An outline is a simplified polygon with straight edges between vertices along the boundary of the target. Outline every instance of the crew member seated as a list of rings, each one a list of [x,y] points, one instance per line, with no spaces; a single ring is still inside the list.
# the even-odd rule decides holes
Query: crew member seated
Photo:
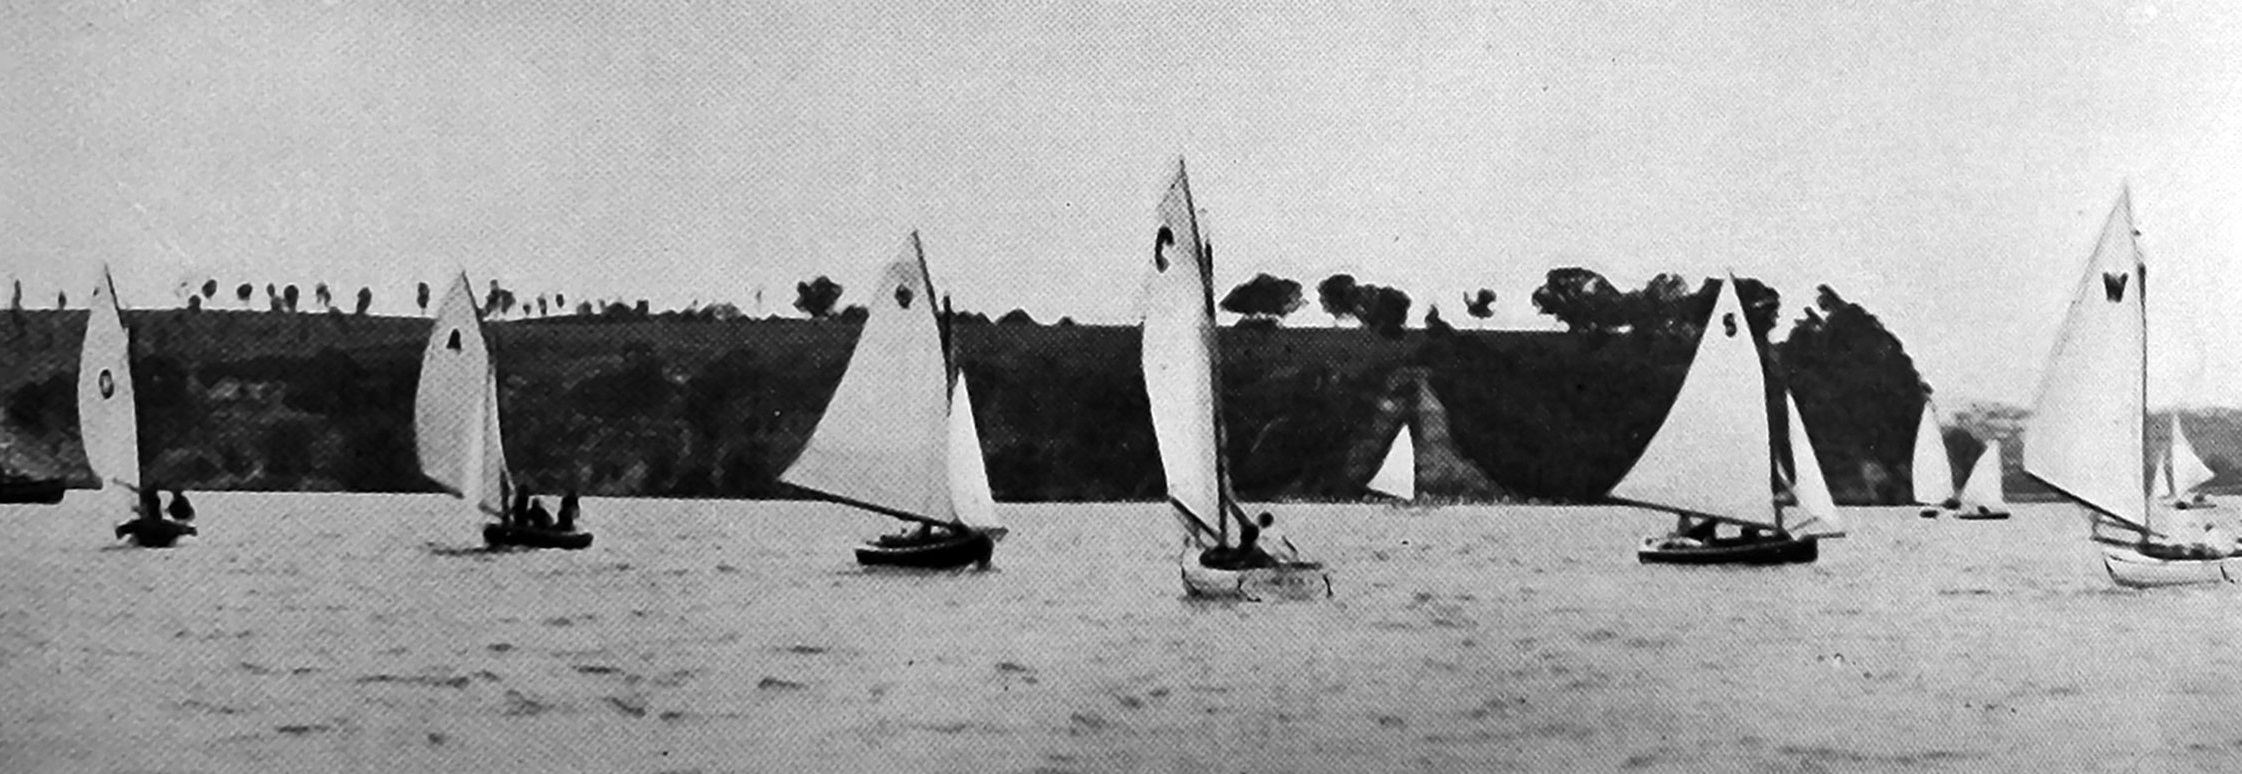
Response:
[[[171,491],[171,503],[168,507],[167,512],[170,517],[180,522],[192,522],[195,516],[195,510],[193,506],[187,499],[182,490],[174,487]]]
[[[1278,564],[1274,558],[1258,546],[1259,537],[1263,530],[1273,525],[1275,519],[1271,513],[1262,512],[1256,520],[1240,520],[1238,545],[1234,547],[1218,546],[1207,549],[1201,554],[1201,564],[1210,568],[1228,570],[1242,570],[1258,568],[1273,567]]]
[[[541,529],[552,529],[554,524],[553,519],[542,503],[541,499],[532,498],[524,517],[525,526]]]
[[[580,512],[579,497],[577,491],[572,488],[563,495],[557,518],[557,528],[563,531],[572,532],[576,530],[576,520]]]

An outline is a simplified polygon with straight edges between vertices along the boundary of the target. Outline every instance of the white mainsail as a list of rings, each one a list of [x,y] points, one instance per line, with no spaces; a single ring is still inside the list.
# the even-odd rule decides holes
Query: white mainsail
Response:
[[[137,432],[137,414],[130,361],[130,339],[122,320],[110,274],[105,266],[91,299],[83,340],[77,390],[81,440],[88,463],[104,492],[117,492],[129,496],[142,485]]]
[[[2169,495],[2175,498],[2185,497],[2192,490],[2210,481],[2215,475],[2194,451],[2183,430],[2178,416],[2175,412],[2170,417],[2170,436],[2169,457],[2171,464],[2169,483],[2171,487]]]
[[[949,434],[947,447],[949,482],[953,511],[958,522],[977,529],[990,530],[1000,527],[995,515],[995,506],[980,442],[978,429],[965,376],[962,372],[958,375],[950,400],[948,419]]]
[[[869,312],[843,375],[805,448],[779,479],[787,484],[870,506],[894,516],[948,523],[955,521],[951,491],[948,369],[941,340],[936,298],[931,292],[918,233],[914,231],[896,258],[888,264],[866,302]]]
[[[1805,425],[1794,399],[1787,395],[1785,399],[1788,416],[1788,435],[1792,459],[1792,492],[1796,500],[1797,517],[1786,520],[1786,528],[1792,535],[1800,537],[1841,537],[1845,535],[1845,524],[1838,512]]]
[[[1214,324],[1208,258],[1200,237],[1185,172],[1181,160],[1158,208],[1159,220],[1145,289],[1141,341],[1141,359],[1146,392],[1171,507],[1188,543],[1201,549],[1223,541],[1227,535],[1214,373]]]
[[[482,331],[472,289],[464,273],[455,278],[439,304],[423,359],[415,401],[415,442],[422,473],[449,491],[490,514],[503,513],[509,482],[498,411],[495,368]]]
[[[1367,488],[1403,500],[1413,500],[1416,492],[1416,458],[1411,430],[1405,421],[1401,427],[1380,467],[1367,484]]]
[[[1760,358],[1732,278],[1720,289],[1715,307],[1703,327],[1697,351],[1672,406],[1652,440],[1622,480],[1611,491],[1612,497],[1741,523],[1777,527],[1779,520],[1771,502],[1772,455]]]
[[[2097,524],[2113,522],[2135,530],[2148,530],[2144,461],[2145,265],[2136,243],[2128,192],[2121,192],[2087,261],[2078,288],[2043,373],[2040,390],[2027,424],[2023,466],[2024,471],[2098,512]]]
[[[1965,483],[1958,496],[1964,508],[1982,507],[1993,512],[2006,512],[2008,508],[2003,493],[2001,462],[2001,444],[1997,439],[1988,442],[1973,466]]]
[[[1923,403],[1911,460],[1912,495],[1916,504],[1938,506],[1955,495],[1950,460],[1933,403],[1926,398]]]

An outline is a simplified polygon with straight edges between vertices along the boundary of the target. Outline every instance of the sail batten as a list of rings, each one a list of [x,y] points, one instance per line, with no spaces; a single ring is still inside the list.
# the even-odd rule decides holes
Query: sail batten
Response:
[[[2145,267],[2136,239],[2128,193],[2121,192],[2086,263],[2055,345],[2050,353],[2027,427],[2022,466],[2028,474],[2130,528],[2148,532],[2147,485],[2144,475]]]
[[[949,465],[951,442],[948,370],[932,293],[918,235],[914,231],[898,256],[887,264],[865,304],[869,310],[844,373],[807,444],[779,480],[838,501],[899,518],[956,523]]]
[[[122,321],[120,309],[108,270],[105,266],[90,302],[82,347],[77,391],[81,438],[88,464],[104,491],[137,489],[142,486],[137,429],[137,410],[130,363],[130,336]]]
[[[1647,446],[1609,496],[1686,513],[1707,514],[1738,523],[1780,528],[1779,518],[1771,503],[1770,476],[1773,469],[1762,366],[1732,278],[1721,287],[1714,309],[1704,325],[1696,351],[1671,408]]]

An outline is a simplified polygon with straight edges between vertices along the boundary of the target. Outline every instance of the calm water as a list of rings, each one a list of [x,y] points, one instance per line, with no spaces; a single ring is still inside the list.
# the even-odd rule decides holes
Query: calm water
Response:
[[[214,494],[199,499],[205,539],[168,552],[111,548],[111,517],[80,505],[0,508],[11,537],[0,549],[0,771],[458,770],[559,771],[955,770],[960,771],[1500,769],[1795,770],[2242,770],[2242,639],[2232,587],[2132,592],[2110,588],[2068,507],[2025,507],[2011,523],[1925,522],[1902,510],[1853,510],[1854,536],[1825,545],[1820,564],[1776,569],[1648,568],[1633,563],[1633,543],[1670,520],[1630,509],[1279,507],[1295,542],[1336,566],[1337,599],[1308,604],[1211,604],[1181,600],[1166,518],[1154,505],[1006,506],[1013,531],[993,572],[915,575],[860,571],[848,548],[886,523],[820,504],[588,500],[587,521],[600,542],[582,553],[479,554],[476,520],[438,497]]]

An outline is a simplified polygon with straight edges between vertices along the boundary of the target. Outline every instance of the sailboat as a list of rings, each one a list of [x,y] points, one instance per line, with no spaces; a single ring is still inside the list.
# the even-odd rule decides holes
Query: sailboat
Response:
[[[1146,392],[1166,484],[1167,503],[1184,542],[1177,563],[1187,595],[1255,599],[1271,596],[1297,598],[1331,594],[1330,580],[1321,563],[1302,561],[1293,545],[1248,521],[1231,490],[1218,388],[1211,250],[1204,241],[1181,159],[1160,203],[1150,271],[1147,275],[1141,337],[1141,360]]]
[[[1610,499],[1676,513],[1680,520],[1675,533],[1644,538],[1637,555],[1643,563],[1704,564],[1777,564],[1815,561],[1820,538],[1843,536],[1843,528],[1795,407],[1788,403],[1794,458],[1792,482],[1798,513],[1788,517],[1773,498],[1769,481],[1776,475],[1766,412],[1763,368],[1732,278],[1721,289],[1680,390],[1661,426],[1629,471],[1611,491]],[[1743,535],[1720,538],[1715,531],[1721,522],[1738,526]]]
[[[1988,442],[1974,464],[1957,498],[1958,502],[1951,514],[1953,518],[1967,520],[1996,520],[2009,518],[2011,513],[2003,494],[2001,459],[2001,442],[1995,440]]]
[[[1416,494],[1416,456],[1412,433],[1406,420],[1401,425],[1380,466],[1365,486],[1369,491],[1385,495],[1403,503],[1414,501]]]
[[[544,528],[510,519],[506,500],[514,485],[505,457],[497,396],[497,375],[484,335],[472,288],[463,272],[454,279],[439,305],[424,354],[415,401],[415,443],[422,473],[445,491],[472,504],[479,511],[500,520],[483,526],[486,544],[494,548],[509,547],[582,549],[593,543],[593,534],[572,528]]]
[[[871,297],[872,306],[842,378],[804,449],[779,479],[816,497],[923,526],[916,534],[881,536],[856,548],[859,564],[937,569],[986,564],[1008,530],[997,523],[968,390],[962,373],[951,388],[951,353],[946,346],[919,235],[913,231],[900,255],[887,265]]]
[[[2154,481],[2158,501],[2178,510],[2188,510],[2216,507],[2199,492],[2192,491],[2213,479],[2215,475],[2194,451],[2183,430],[2178,416],[2176,412],[2170,416],[2170,438],[2167,454],[2159,460]]]
[[[2171,525],[2150,520],[2149,482],[2143,480],[2146,363],[2145,262],[2137,244],[2128,190],[2123,190],[2108,216],[2043,373],[2039,393],[2028,422],[2023,464],[2025,472],[2083,506],[2090,514],[2090,536],[2102,551],[2107,574],[2120,586],[2143,587],[2226,581],[2242,578],[2242,558],[2236,558],[2233,540],[2206,527],[2191,534],[2176,534]]]
[[[1942,511],[1948,511],[1958,507],[1949,456],[1937,417],[1935,406],[1927,397],[1923,403],[1911,459],[1911,476],[1912,495],[1916,504],[1924,506],[1919,515],[1924,518],[1934,518]]]
[[[173,546],[179,537],[198,534],[194,526],[163,518],[154,508],[152,495],[147,495],[141,472],[136,403],[130,364],[130,336],[123,324],[111,276],[105,266],[90,302],[82,345],[77,394],[81,438],[88,464],[98,481],[99,501],[123,511],[136,511],[139,517],[116,526],[115,535],[144,547],[159,548]]]

